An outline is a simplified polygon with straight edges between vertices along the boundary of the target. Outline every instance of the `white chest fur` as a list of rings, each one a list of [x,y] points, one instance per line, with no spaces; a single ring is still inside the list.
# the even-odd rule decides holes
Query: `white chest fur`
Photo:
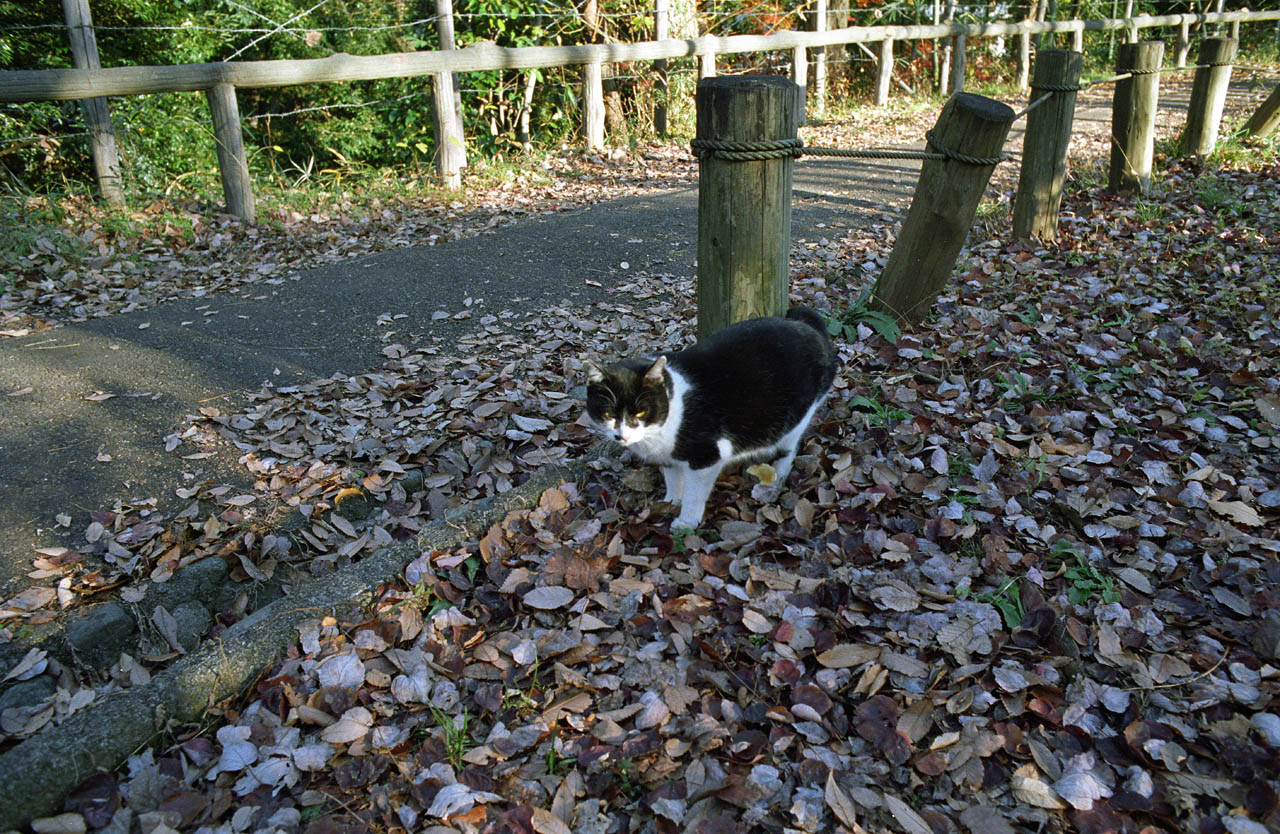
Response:
[[[647,426],[636,440],[626,443],[628,447],[645,460],[655,464],[668,465],[672,463],[672,457],[679,428],[683,419],[686,395],[690,389],[690,383],[680,372],[668,366],[665,372],[670,382],[668,410],[667,416],[662,424]]]

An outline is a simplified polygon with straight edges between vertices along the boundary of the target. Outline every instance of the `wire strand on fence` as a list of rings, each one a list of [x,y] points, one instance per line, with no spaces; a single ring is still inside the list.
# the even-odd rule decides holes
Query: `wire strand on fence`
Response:
[[[12,138],[0,139],[0,150],[7,151],[14,148],[36,145],[43,141],[51,141],[60,142],[67,139],[91,136],[89,131],[67,134],[39,134]]]
[[[366,102],[348,103],[338,103],[306,107],[284,112],[260,114],[251,114],[244,117],[248,121],[283,118],[304,113],[344,109],[357,109],[386,104],[392,104],[433,94],[431,90],[423,90],[392,98]]]
[[[293,16],[278,26],[276,31],[280,30],[297,20],[310,14],[329,2],[329,0],[321,0],[308,9]],[[233,60],[241,54],[261,41],[275,33],[268,33],[259,36],[231,54],[228,58],[224,59],[228,61]]]

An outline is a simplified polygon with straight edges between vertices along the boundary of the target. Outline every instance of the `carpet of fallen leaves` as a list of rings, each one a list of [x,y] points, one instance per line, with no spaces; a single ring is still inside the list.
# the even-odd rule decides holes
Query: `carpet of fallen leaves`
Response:
[[[694,832],[784,831],[1003,832],[1263,832],[1280,827],[1280,451],[1280,167],[1269,161],[1211,169],[1165,160],[1158,192],[1140,200],[1076,183],[1065,202],[1060,241],[1045,247],[974,236],[961,273],[926,324],[892,339],[852,317],[837,338],[843,368],[787,483],[764,485],[741,471],[722,478],[699,532],[675,541],[651,470],[607,459],[585,483],[553,489],[454,552],[424,552],[358,623],[319,619],[215,728],[134,756],[120,773],[95,776],[70,800],[61,830],[165,831]],[[169,440],[176,454],[233,442],[260,479],[256,496],[198,485],[181,519],[153,521],[124,505],[94,521],[88,548],[122,576],[159,582],[185,561],[217,553],[245,577],[305,581],[413,534],[426,521],[520,484],[537,465],[575,458],[593,442],[579,405],[583,360],[665,348],[692,341],[692,278],[637,271],[594,308],[553,307],[530,319],[505,310],[480,320],[483,330],[448,351],[409,348],[395,338],[405,325],[388,311],[385,366],[371,373],[261,391],[241,409],[202,411]],[[895,228],[875,220],[860,230],[797,243],[792,298],[830,312],[846,307],[882,268]],[[1,716],[12,740],[93,700],[92,690],[69,688],[47,704]],[[298,511],[291,531],[248,523],[250,506],[267,494]],[[69,553],[45,554],[41,568],[84,583]],[[149,672],[130,657],[105,688],[136,686]],[[48,672],[49,660],[34,656],[17,677]]]

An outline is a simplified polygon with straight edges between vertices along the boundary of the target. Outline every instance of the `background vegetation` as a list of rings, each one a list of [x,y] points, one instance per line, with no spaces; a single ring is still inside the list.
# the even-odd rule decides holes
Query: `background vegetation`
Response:
[[[103,66],[322,57],[337,52],[368,54],[437,48],[433,0],[369,3],[341,0],[91,0]],[[375,171],[417,179],[429,178],[434,147],[429,79],[418,78],[238,91],[253,174],[262,184],[297,185],[321,174],[340,178]],[[127,190],[136,197],[168,195],[187,189],[206,191],[217,175],[207,105],[200,92],[112,98],[111,102]],[[458,46],[485,40],[508,46],[642,40],[653,37],[651,0],[600,0],[597,27],[587,26],[583,9],[562,0],[460,0],[455,7]],[[86,189],[93,179],[80,111],[76,102],[0,103],[0,189],[10,194],[62,193]],[[472,157],[501,159],[528,147],[517,134],[528,77],[525,71],[468,73],[458,78]],[[71,59],[59,3],[0,0],[0,70],[70,67]],[[537,70],[529,120],[532,147],[555,147],[574,140],[577,129],[579,68]],[[697,31],[721,34],[756,33],[814,26],[811,2],[791,7],[778,0],[713,0],[696,8]],[[614,65],[610,81],[610,141],[624,146],[651,138],[650,115],[656,93],[646,67]],[[830,25],[932,22],[936,5],[912,0],[833,0]],[[874,63],[859,49],[830,50],[834,100],[864,100],[874,84]],[[970,77],[977,86],[1005,82],[1015,73],[1015,45],[998,39],[982,41],[969,50]],[[919,94],[930,94],[938,64],[933,42],[912,42],[900,50],[898,73]],[[673,61],[672,126],[678,135],[692,130],[691,91],[695,76],[693,61]],[[1019,20],[1032,11],[1025,2],[956,6],[958,21]],[[1049,8],[1049,18],[1099,17],[1122,13],[1116,0],[1063,0]],[[789,55],[738,56],[725,71],[771,68],[785,72]],[[1115,37],[1093,35],[1086,41],[1091,65],[1110,66]],[[1244,26],[1248,49],[1274,49],[1275,34],[1268,26]],[[1138,3],[1134,12],[1167,13],[1202,10],[1195,2]],[[1148,32],[1144,37],[1173,36],[1174,32]]]

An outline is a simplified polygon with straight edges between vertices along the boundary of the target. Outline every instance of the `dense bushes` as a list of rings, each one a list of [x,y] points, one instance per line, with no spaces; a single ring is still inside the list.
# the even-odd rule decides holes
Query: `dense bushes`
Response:
[[[90,0],[103,66],[322,57],[334,53],[372,54],[437,48],[433,0],[369,3],[358,0],[331,0],[314,8],[314,0]],[[429,78],[238,91],[254,175],[291,183],[324,170],[348,171],[367,166],[417,172],[427,167],[434,152]],[[134,192],[155,193],[183,186],[206,188],[217,175],[207,106],[201,93],[184,93],[111,99],[126,184]],[[457,45],[486,40],[509,46],[574,43],[598,40],[636,41],[652,37],[652,0],[600,0],[598,27],[587,27],[580,9],[564,0],[455,0]],[[62,190],[90,181],[90,164],[77,103],[39,102],[0,105],[0,176],[8,189]],[[529,73],[522,71],[494,71],[459,76],[468,140],[474,152],[491,155],[516,150]],[[0,70],[71,66],[71,60],[59,4],[0,0]],[[578,122],[578,68],[537,70],[528,122],[534,143],[556,144],[574,136]],[[781,0],[725,0],[699,7],[698,30],[727,34],[813,26],[809,3],[789,7]],[[655,91],[645,68],[618,67],[610,85],[613,142],[645,136]],[[832,25],[929,22],[933,4],[924,0],[831,0]],[[872,83],[874,66],[859,50],[831,50],[835,82],[861,91]],[[922,92],[928,89],[933,68],[933,43],[916,41],[899,52],[900,72]],[[972,77],[981,82],[1008,76],[1016,50],[1009,43],[1003,52],[982,49],[971,52]],[[961,6],[957,21],[1025,18],[1027,3]],[[1101,17],[1114,12],[1109,0],[1062,1],[1057,16]],[[693,61],[676,62],[677,88],[687,94],[692,87]],[[1144,10],[1166,13],[1187,10],[1187,3],[1159,2]],[[1268,39],[1269,27],[1245,27],[1251,38]],[[673,124],[687,130],[691,114],[676,112]],[[1089,47],[1105,58],[1106,42],[1094,38]],[[741,56],[745,66],[762,56]]]

